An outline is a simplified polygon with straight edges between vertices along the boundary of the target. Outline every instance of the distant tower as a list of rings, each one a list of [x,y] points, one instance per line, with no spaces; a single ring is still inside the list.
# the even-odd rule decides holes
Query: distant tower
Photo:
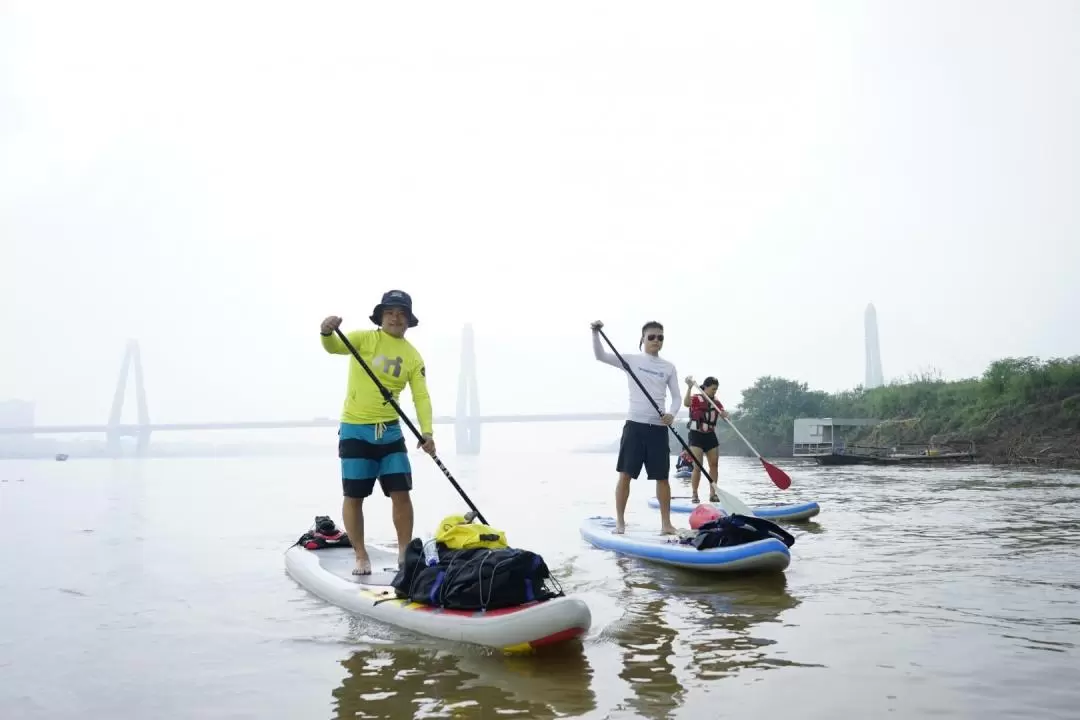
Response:
[[[481,425],[479,417],[478,392],[476,376],[476,364],[473,329],[470,323],[463,327],[462,342],[462,350],[459,374],[459,384],[455,425],[455,436],[457,452],[461,454],[476,455],[480,453],[481,433]]]
[[[864,388],[869,389],[878,387],[883,384],[883,379],[876,313],[873,303],[867,305],[865,313],[865,333],[866,355],[865,378]]]
[[[149,446],[150,434],[148,409],[143,378],[143,372],[139,346],[137,340],[130,340],[127,345],[120,374],[115,392],[106,432],[108,446],[111,454],[115,457],[120,455],[120,437],[128,433],[121,423],[129,372],[133,364],[134,369],[138,425],[134,434],[137,439],[137,453],[143,455]]]

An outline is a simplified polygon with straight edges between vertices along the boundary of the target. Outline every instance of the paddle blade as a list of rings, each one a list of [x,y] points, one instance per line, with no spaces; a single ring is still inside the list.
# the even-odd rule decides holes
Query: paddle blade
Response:
[[[719,502],[712,504],[717,505],[729,514],[738,514],[752,517],[756,517],[751,508],[735,495],[721,489],[712,483],[711,487],[712,491],[718,498]]]
[[[761,458],[762,464],[773,483],[780,489],[784,490],[789,488],[791,484],[791,479],[784,471]]]

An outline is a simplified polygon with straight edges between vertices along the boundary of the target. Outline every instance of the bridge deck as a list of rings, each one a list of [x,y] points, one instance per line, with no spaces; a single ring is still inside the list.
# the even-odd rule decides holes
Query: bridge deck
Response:
[[[287,420],[187,423],[120,424],[115,426],[82,424],[0,428],[0,435],[51,434],[101,433],[117,432],[122,435],[136,435],[142,432],[179,431],[241,430],[317,428],[338,427],[339,421],[335,419],[319,418],[320,419],[291,421]],[[574,414],[537,414],[481,416],[475,419],[462,419],[463,423],[478,422],[483,424],[502,423],[566,422],[581,421],[609,421],[625,419],[625,413],[578,413]],[[458,419],[448,416],[441,416],[433,419],[434,424],[454,424]]]

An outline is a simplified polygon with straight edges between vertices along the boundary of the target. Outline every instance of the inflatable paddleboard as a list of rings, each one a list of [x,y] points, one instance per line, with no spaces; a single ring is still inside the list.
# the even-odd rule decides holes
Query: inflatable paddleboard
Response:
[[[808,502],[786,505],[759,507],[752,508],[755,516],[774,521],[805,521],[819,514],[821,508],[817,502]],[[671,498],[671,513],[691,513],[698,505],[691,502],[690,498]],[[656,497],[652,497],[647,501],[650,508],[659,509],[659,502]]]
[[[675,478],[680,479],[690,478],[692,475],[692,469],[682,469],[675,472]]]
[[[367,576],[354,576],[355,557],[352,548],[330,548],[310,550],[295,545],[284,554],[287,573],[305,589],[324,600],[354,614],[369,617],[418,633],[451,641],[466,642],[499,649],[511,654],[527,653],[537,648],[567,641],[585,635],[591,624],[591,612],[581,599],[566,596],[514,607],[483,611],[470,611],[445,609],[397,598],[391,584],[397,572],[397,552],[369,545],[368,550],[374,572]]]
[[[660,564],[707,572],[729,572],[782,571],[790,564],[790,555],[788,547],[778,539],[770,538],[739,545],[698,550],[691,545],[679,544],[677,536],[661,536],[656,529],[645,530],[628,527],[624,534],[614,534],[615,518],[595,516],[585,520],[580,529],[583,539],[598,548]]]

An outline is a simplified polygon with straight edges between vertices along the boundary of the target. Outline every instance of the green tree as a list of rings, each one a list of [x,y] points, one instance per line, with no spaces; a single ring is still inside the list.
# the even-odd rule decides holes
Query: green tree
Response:
[[[833,394],[810,390],[806,383],[774,376],[763,376],[743,392],[742,400],[733,416],[742,431],[765,454],[777,456],[790,455],[794,420],[799,417],[846,417],[882,419],[882,424],[863,433],[863,441],[882,444],[954,437],[1001,447],[1000,452],[1013,455],[1031,452],[1044,455],[1050,447],[1063,458],[1073,452],[1080,464],[1080,356],[1043,361],[1033,357],[1005,358],[991,363],[981,377],[947,382],[936,372],[927,372],[869,390],[860,387]],[[722,434],[722,452],[745,455],[745,446],[729,431]]]
[[[827,409],[829,397],[827,393],[809,390],[807,384],[773,376],[766,376],[758,379],[752,387],[744,390],[742,400],[738,407],[738,419],[740,430],[753,433],[757,439],[753,441],[760,451],[772,454],[790,454],[793,422],[796,417],[819,417]]]

